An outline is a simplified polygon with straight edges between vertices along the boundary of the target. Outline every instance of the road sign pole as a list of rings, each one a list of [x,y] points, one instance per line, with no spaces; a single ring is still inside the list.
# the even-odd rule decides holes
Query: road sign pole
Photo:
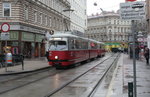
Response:
[[[2,33],[1,34],[1,40],[3,38],[4,41],[5,39],[5,47],[7,47],[7,40],[9,39],[9,35],[10,25],[7,23],[3,23],[1,26]],[[5,71],[7,71],[7,64],[8,64],[7,60],[8,56],[7,57],[8,53],[8,52],[5,51]]]
[[[134,93],[134,97],[137,97],[137,93],[136,84],[136,64],[135,51],[135,21],[134,20],[130,21],[132,22],[132,29],[133,43],[133,47],[132,45],[133,51],[133,75],[134,79],[133,83],[134,89],[133,87]]]

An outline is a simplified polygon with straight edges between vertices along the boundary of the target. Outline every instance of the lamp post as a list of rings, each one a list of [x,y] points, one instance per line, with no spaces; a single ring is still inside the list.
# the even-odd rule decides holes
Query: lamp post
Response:
[[[64,16],[64,23],[66,27],[66,30],[69,31],[69,28],[66,20],[67,20]],[[75,10],[68,8],[70,9],[66,9],[62,11],[64,12],[73,12]],[[70,13],[69,16],[70,18]]]

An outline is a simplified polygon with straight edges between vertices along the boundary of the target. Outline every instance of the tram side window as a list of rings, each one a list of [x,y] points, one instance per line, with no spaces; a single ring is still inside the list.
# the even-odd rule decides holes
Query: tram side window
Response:
[[[88,42],[84,41],[86,40],[78,39],[69,39],[69,49],[73,50],[82,49],[87,49],[88,47]]]
[[[80,40],[76,40],[75,43],[75,47],[76,49],[80,49],[81,47]]]
[[[82,41],[82,49],[88,49],[88,42],[86,41]]]
[[[69,48],[70,50],[74,50],[75,48],[75,39],[73,39],[69,38]]]
[[[91,45],[91,49],[96,49],[97,48],[97,44],[92,42],[89,44]]]
[[[79,38],[78,40],[76,39],[75,38],[74,43],[75,49],[82,49],[82,42]]]

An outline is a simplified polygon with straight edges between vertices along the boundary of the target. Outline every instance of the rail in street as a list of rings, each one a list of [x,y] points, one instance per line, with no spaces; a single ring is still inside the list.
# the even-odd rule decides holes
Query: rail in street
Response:
[[[92,72],[95,74],[94,76],[96,79],[98,75],[103,76],[104,71],[109,67],[108,65],[112,64],[115,59],[117,56],[115,55],[116,57],[112,57],[112,55],[110,55],[103,58],[97,59],[89,63],[73,68],[66,70],[57,70],[53,69],[46,71],[35,73],[30,75],[24,75],[15,79],[0,83],[1,88],[3,88],[0,95],[2,97],[15,97],[18,95],[20,95],[22,97],[48,97],[52,96],[57,97],[59,96],[54,96],[59,94],[59,92],[64,91],[69,86],[75,82],[80,83],[79,79],[85,79],[88,81],[91,81],[87,78],[90,78],[86,75],[90,75],[92,79],[93,76]],[[77,86],[80,91],[80,89],[82,90],[84,88],[79,88],[78,84]],[[96,80],[95,82],[90,84],[94,85],[92,84],[97,83],[97,81]],[[86,80],[84,80],[86,84],[87,83]],[[89,86],[86,86],[87,88],[87,90]],[[73,89],[70,90],[74,91]],[[99,65],[99,67],[96,66]],[[68,95],[67,92],[66,95]],[[68,97],[67,96],[63,96],[66,97]],[[25,92],[20,92],[23,91]],[[90,92],[86,93],[87,94]],[[31,94],[33,95],[28,95]],[[65,95],[65,93],[63,94]],[[61,97],[63,97],[62,95]],[[93,72],[94,71],[96,72]],[[83,76],[85,77],[82,77]],[[101,80],[101,77],[100,78]],[[74,88],[75,90],[75,87]]]

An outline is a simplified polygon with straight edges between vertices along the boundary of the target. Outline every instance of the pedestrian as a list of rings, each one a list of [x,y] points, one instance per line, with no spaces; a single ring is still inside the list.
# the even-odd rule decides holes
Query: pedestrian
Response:
[[[49,52],[47,50],[45,55],[47,59],[48,62],[49,60]]]
[[[140,54],[140,59],[139,57],[140,60],[144,59],[144,49],[145,48],[141,47]]]
[[[140,48],[137,46],[135,49],[135,57],[138,61],[139,59]]]
[[[129,50],[131,51],[129,51],[130,57],[131,60],[133,57],[133,50],[131,46]]]
[[[144,52],[144,56],[146,60],[146,64],[149,65],[149,48],[147,47],[145,47]]]

